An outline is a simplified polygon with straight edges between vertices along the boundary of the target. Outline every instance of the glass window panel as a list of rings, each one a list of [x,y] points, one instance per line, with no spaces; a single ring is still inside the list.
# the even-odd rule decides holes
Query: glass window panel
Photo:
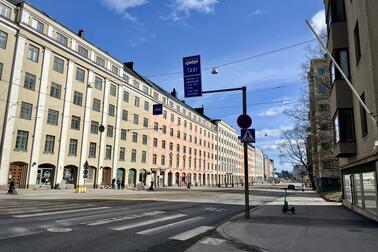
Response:
[[[377,181],[375,180],[375,176],[374,172],[369,172],[371,173],[363,173],[362,175],[363,183],[365,207],[366,210],[371,212],[377,214],[377,204],[376,206],[377,197],[376,193],[377,189],[376,187],[377,185]]]

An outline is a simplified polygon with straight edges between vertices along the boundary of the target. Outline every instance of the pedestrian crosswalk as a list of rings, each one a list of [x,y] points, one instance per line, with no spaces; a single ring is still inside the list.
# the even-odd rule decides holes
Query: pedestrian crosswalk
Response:
[[[91,229],[100,229],[104,232],[124,232],[128,235],[155,237],[164,233],[164,239],[168,240],[185,241],[206,233],[215,227],[210,225],[205,225],[215,212],[224,212],[224,209],[213,207],[201,208],[193,209],[193,214],[186,209],[175,211],[168,210],[164,208],[148,210],[126,205],[118,205],[82,204],[78,207],[62,202],[58,204],[38,204],[28,209],[19,210],[16,214],[11,214],[7,221],[10,226],[0,230],[0,241],[6,239],[22,236],[26,236],[41,233],[50,230],[60,230],[60,228],[67,228],[68,232],[87,231],[91,231]]]

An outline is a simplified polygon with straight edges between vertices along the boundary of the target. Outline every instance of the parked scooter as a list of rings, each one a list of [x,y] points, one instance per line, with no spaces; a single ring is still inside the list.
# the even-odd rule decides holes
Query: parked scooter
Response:
[[[282,210],[282,211],[285,215],[288,212],[292,212],[290,213],[295,214],[295,207],[292,207],[290,208],[286,199],[287,195],[287,188],[283,188],[284,190],[284,204]]]

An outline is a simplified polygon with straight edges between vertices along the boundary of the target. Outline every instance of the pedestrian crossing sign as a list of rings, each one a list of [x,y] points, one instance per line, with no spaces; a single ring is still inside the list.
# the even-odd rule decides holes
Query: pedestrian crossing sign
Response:
[[[255,143],[255,129],[241,129],[241,136],[240,138],[242,143]]]

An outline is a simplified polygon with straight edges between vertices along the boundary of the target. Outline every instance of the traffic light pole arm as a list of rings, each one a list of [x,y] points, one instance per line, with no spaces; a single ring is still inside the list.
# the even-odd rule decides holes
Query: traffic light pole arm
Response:
[[[244,150],[244,176],[245,206],[245,218],[248,219],[250,218],[249,196],[249,184],[248,163],[248,144],[244,142],[243,146]],[[216,90],[203,91],[202,94],[215,93],[227,92],[238,91],[242,91],[243,115],[247,115],[247,90],[246,86],[244,86],[240,88],[222,89]],[[219,168],[219,163],[217,168],[218,170]],[[219,148],[219,146],[216,147]]]

